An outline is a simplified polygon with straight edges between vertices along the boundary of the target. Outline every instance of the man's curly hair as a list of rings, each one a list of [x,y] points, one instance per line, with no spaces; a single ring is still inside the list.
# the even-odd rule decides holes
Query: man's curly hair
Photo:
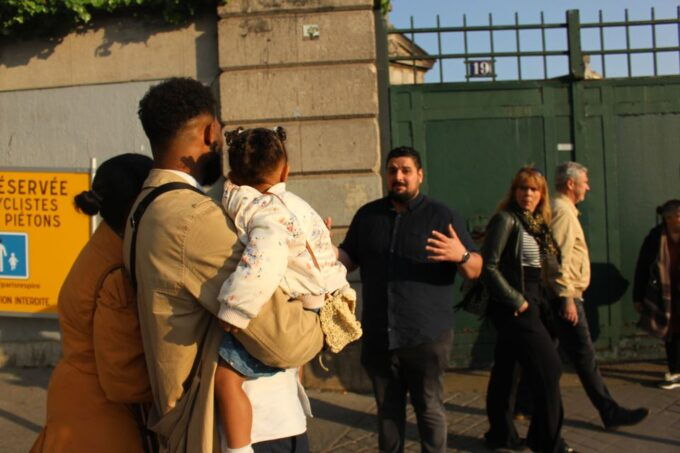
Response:
[[[153,149],[165,146],[188,121],[202,114],[216,115],[216,101],[210,89],[201,83],[191,78],[172,78],[150,88],[139,103],[138,114],[145,132]]]

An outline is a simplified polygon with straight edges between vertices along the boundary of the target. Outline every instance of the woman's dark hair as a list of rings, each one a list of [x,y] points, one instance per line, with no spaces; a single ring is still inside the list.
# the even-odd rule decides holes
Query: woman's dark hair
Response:
[[[74,197],[75,206],[82,212],[91,216],[100,213],[105,222],[117,233],[122,234],[128,213],[141,189],[143,183],[152,167],[153,162],[149,157],[139,154],[126,153],[112,158],[104,162],[97,170],[93,181],[91,190],[82,192]]]
[[[262,128],[244,129],[240,127],[232,131],[226,133],[226,142],[228,146],[228,157],[231,174],[236,183],[242,185],[253,185],[265,182],[266,178],[282,161],[286,163],[288,158],[285,146],[286,134],[285,130],[280,126],[273,129]]]
[[[675,211],[680,209],[680,199],[672,199],[667,201],[660,206],[656,209],[657,214],[663,218],[671,215],[675,213]]]

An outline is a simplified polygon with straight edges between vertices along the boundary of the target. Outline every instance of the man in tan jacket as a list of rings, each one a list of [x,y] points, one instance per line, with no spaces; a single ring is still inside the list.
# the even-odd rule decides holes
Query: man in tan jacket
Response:
[[[219,308],[217,297],[220,287],[238,263],[243,247],[219,204],[190,187],[163,193],[150,203],[136,225],[135,260],[130,263],[133,229],[128,221],[124,247],[127,267],[136,281],[140,323],[154,402],[148,426],[158,434],[161,452],[192,452],[209,453],[228,450],[220,445],[214,407],[214,375],[218,358],[218,348],[223,332],[215,316]],[[155,188],[171,182],[181,182],[197,188],[213,184],[221,173],[221,153],[223,142],[220,124],[215,116],[216,101],[207,87],[192,79],[175,78],[152,87],[140,102],[139,116],[152,148],[154,166],[132,211]],[[307,401],[294,368],[272,376],[248,381],[244,386],[253,406],[253,427],[251,436],[255,452],[274,443],[284,451],[307,451],[306,424]],[[300,303],[288,303],[279,290],[252,324],[275,309],[284,314],[289,324],[296,324],[299,335],[320,348],[323,340],[318,318],[314,313],[303,310]],[[282,361],[301,364],[312,357],[283,357]]]
[[[649,414],[648,408],[628,409],[622,408],[611,396],[603,380],[598,367],[583,304],[583,293],[589,287],[591,273],[588,248],[576,205],[584,200],[590,188],[587,168],[575,162],[565,162],[557,166],[555,177],[555,184],[557,193],[553,201],[553,218],[551,223],[552,233],[561,251],[561,259],[560,274],[551,282],[557,297],[553,302],[553,310],[557,318],[556,328],[560,346],[569,357],[577,372],[584,388],[593,405],[597,408],[606,429],[613,429],[620,426],[637,424]]]

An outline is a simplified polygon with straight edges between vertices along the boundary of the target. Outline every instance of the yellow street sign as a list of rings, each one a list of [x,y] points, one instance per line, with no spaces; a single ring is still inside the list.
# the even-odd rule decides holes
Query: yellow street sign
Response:
[[[76,257],[90,237],[90,217],[78,212],[73,203],[74,195],[90,188],[90,174],[73,172],[37,172],[0,170],[0,312],[10,315],[55,314],[59,290]]]

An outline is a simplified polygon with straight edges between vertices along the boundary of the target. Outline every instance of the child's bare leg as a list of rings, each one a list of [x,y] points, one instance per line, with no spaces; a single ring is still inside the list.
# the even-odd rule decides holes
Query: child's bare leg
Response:
[[[227,444],[229,448],[239,448],[251,444],[252,410],[250,402],[242,386],[245,378],[224,361],[220,359],[215,375],[215,394],[222,426],[227,438]]]

